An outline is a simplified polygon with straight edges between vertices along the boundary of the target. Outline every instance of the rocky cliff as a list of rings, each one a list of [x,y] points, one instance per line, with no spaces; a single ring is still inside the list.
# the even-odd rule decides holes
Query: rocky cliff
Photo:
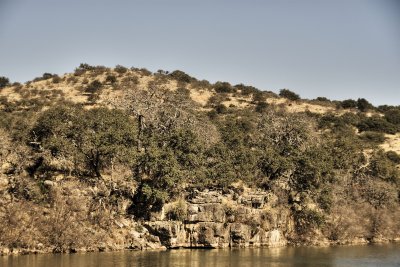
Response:
[[[180,203],[172,203],[166,206],[163,211],[153,217],[153,221],[145,222],[144,225],[152,235],[159,236],[161,244],[169,248],[176,248],[180,247],[189,248],[216,248],[239,247],[269,247],[284,246],[287,242],[283,234],[288,228],[288,218],[279,218],[275,217],[270,220],[266,218],[268,215],[265,207],[268,200],[268,193],[259,190],[247,192],[242,195],[237,194],[231,191],[222,195],[222,192],[205,190],[201,192],[197,191],[185,201]],[[183,209],[183,216],[181,221],[165,220],[172,211],[165,210],[173,208],[171,206],[180,204]]]

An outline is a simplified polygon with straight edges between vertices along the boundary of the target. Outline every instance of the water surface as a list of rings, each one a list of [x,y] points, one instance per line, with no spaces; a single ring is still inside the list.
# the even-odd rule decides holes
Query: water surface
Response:
[[[384,267],[400,266],[400,244],[386,244],[388,245],[344,246],[321,248],[314,247],[292,248],[274,248],[252,249],[189,250],[187,249],[163,251],[130,251],[95,253],[27,255],[0,257],[0,266],[9,267],[107,267],[147,267],[162,266],[181,267],[185,266],[198,267],[257,267],[261,266],[282,267],[359,267],[375,266]]]

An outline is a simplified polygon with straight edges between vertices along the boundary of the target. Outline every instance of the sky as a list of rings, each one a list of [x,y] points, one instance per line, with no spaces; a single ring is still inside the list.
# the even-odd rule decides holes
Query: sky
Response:
[[[12,81],[26,82],[47,72],[60,74],[71,72],[81,63],[112,67],[118,64],[129,67],[143,67],[153,71],[160,69],[172,71],[179,69],[201,80],[205,79],[211,82],[227,81],[233,84],[244,83],[262,89],[276,92],[285,87],[309,99],[323,96],[336,100],[365,98],[376,105],[400,105],[400,0],[169,0],[0,0],[0,76],[6,76]]]

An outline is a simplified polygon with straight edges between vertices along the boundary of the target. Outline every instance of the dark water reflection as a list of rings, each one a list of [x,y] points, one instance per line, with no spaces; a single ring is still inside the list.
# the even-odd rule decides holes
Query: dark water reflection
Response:
[[[186,250],[154,251],[146,252],[129,251],[102,253],[32,255],[0,257],[0,266],[15,267],[45,267],[49,266],[54,267],[147,267],[162,266],[181,267],[185,266],[198,267],[245,267],[249,266],[256,267],[266,266],[277,267],[329,267],[338,266],[342,267],[373,266],[400,266],[400,244],[391,244],[387,245],[359,246],[350,246],[323,248],[280,248],[260,249]]]

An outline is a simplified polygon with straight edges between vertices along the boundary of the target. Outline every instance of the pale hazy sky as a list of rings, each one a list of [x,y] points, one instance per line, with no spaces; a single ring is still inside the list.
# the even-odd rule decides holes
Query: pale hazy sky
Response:
[[[253,85],[262,90],[278,91],[282,88],[289,88],[305,98],[324,96],[333,99],[340,99],[364,97],[376,105],[385,104],[400,105],[400,0],[223,0],[23,0],[0,0],[0,76],[7,76],[13,81],[25,82],[46,72],[59,73],[71,72],[81,63],[110,66],[121,65],[147,68],[152,71],[180,69],[197,78],[214,82],[219,80]]]

